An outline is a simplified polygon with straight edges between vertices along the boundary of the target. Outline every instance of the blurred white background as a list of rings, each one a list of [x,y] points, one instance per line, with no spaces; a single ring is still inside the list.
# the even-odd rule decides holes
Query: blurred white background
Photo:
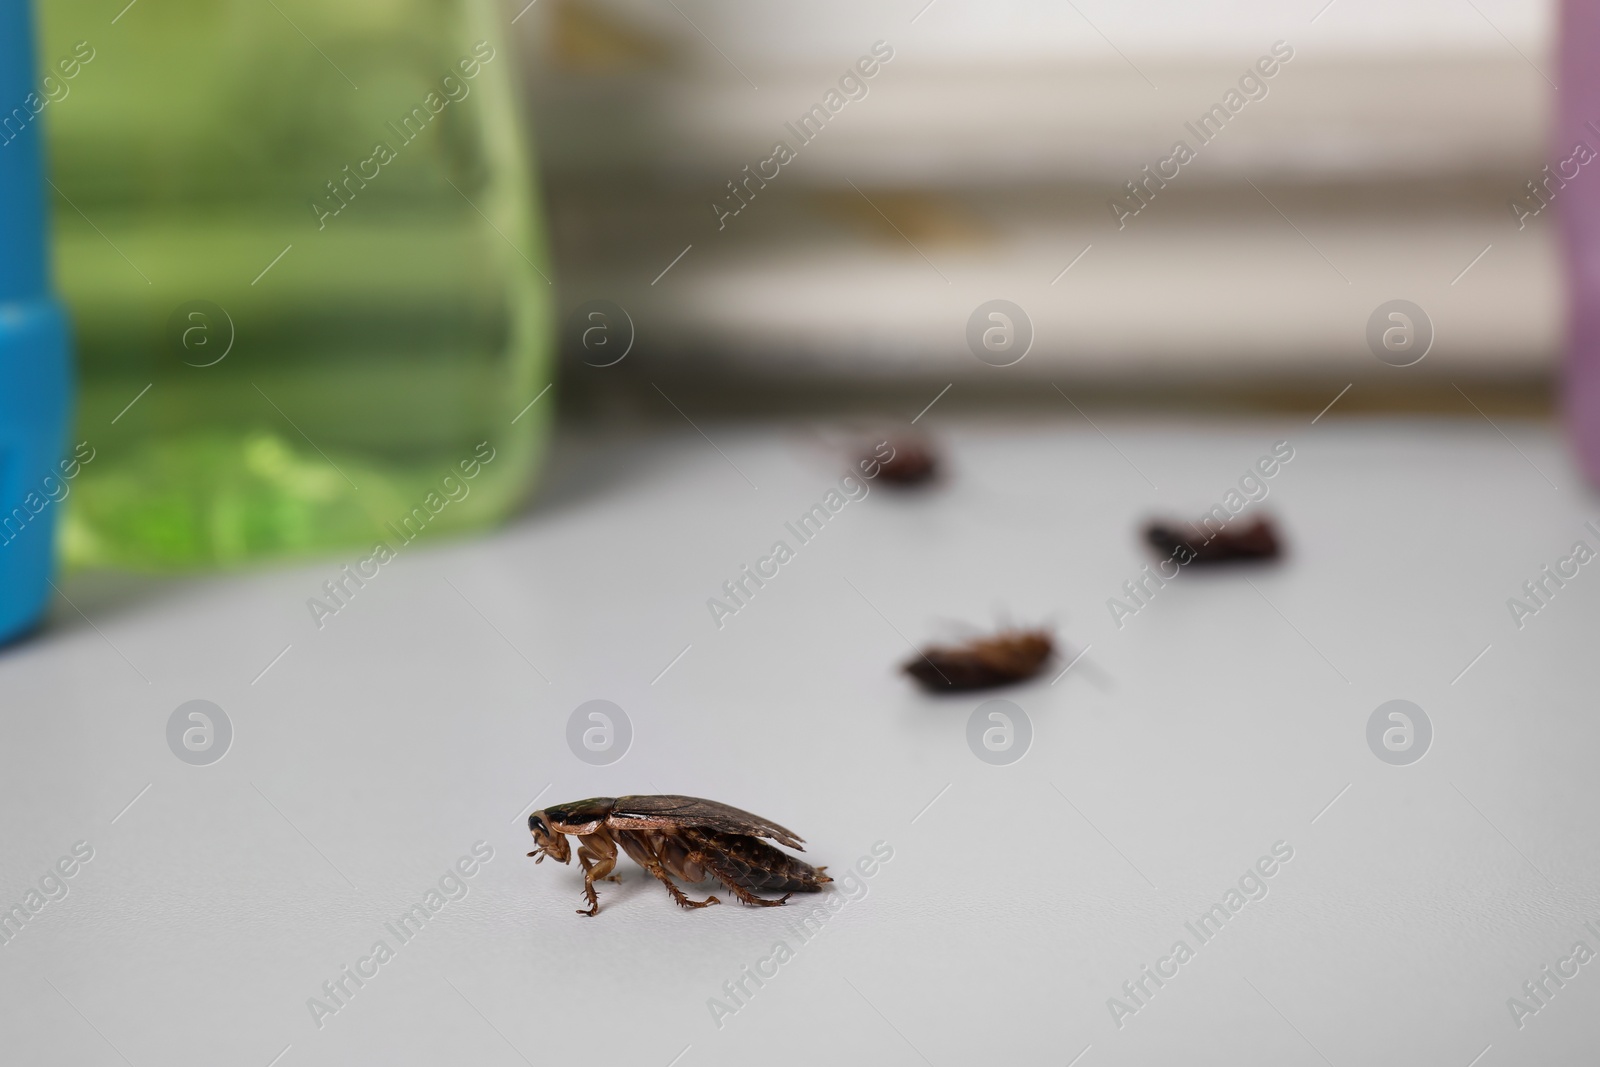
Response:
[[[1120,384],[1164,380],[1315,383],[1381,375],[1362,338],[1366,318],[1378,304],[1398,296],[1418,302],[1433,318],[1439,339],[1420,373],[1523,383],[1549,374],[1559,342],[1563,302],[1548,211],[1521,228],[1507,204],[1543,166],[1551,98],[1551,4],[1510,0],[1449,0],[1181,3],[1176,0],[962,3],[953,0],[753,5],[716,0],[540,0],[517,19],[529,49],[529,96],[556,227],[565,306],[600,296],[621,303],[640,324],[640,351],[661,355],[675,372],[766,376],[982,379],[961,338],[966,317],[979,302],[1000,296],[1024,307],[1038,338],[1020,373]],[[1187,129],[1281,40],[1294,55],[1137,217],[1118,220],[1108,203],[1191,134]],[[895,55],[810,145],[786,131],[878,40]],[[737,216],[721,220],[712,205],[782,137],[800,152]]]

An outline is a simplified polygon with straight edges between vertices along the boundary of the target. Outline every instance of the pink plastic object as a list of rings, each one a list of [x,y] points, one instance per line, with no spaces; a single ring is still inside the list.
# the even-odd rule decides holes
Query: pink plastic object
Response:
[[[1584,172],[1565,186],[1556,205],[1565,251],[1569,292],[1569,312],[1563,403],[1568,432],[1581,467],[1591,484],[1600,487],[1600,175]],[[1562,0],[1560,11],[1558,112],[1554,155],[1565,160],[1580,141],[1600,152],[1600,4],[1592,0]]]

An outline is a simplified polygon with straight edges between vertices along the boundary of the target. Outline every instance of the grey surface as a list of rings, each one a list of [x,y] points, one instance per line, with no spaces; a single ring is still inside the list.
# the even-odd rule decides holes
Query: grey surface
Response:
[[[587,451],[561,465],[542,509],[481,541],[408,547],[319,631],[304,602],[358,554],[294,568],[166,586],[73,581],[55,627],[0,657],[6,717],[0,752],[0,901],[12,902],[80,839],[95,856],[0,954],[0,1055],[8,1063],[300,1065],[478,1063],[1069,1063],[1202,1063],[1455,1065],[1560,1064],[1593,1062],[1600,963],[1590,963],[1519,1031],[1505,1001],[1599,923],[1594,649],[1600,567],[1588,566],[1518,631],[1505,601],[1579,539],[1600,511],[1545,428],[1478,422],[1158,425],[1066,417],[1054,427],[938,425],[953,471],[936,491],[853,501],[719,632],[704,602],[834,483],[844,458],[805,434],[705,426],[725,457],[694,432]],[[837,874],[883,840],[895,855],[808,944],[787,931],[802,909],[680,911],[627,860],[597,919],[578,917],[578,870],[525,859],[529,803],[654,790],[720,798],[793,827]],[[1119,631],[1104,604],[1147,560],[1134,534],[1142,516],[1209,507],[1278,439],[1296,448],[1261,508],[1279,516],[1292,553],[1283,567],[1224,575],[1183,574]],[[1003,694],[926,698],[894,672],[914,642],[1003,619],[1054,622],[1078,665]],[[360,956],[479,839],[495,858],[319,1030],[306,1000]],[[1009,767],[984,764],[966,746],[967,717],[989,695],[1015,700],[1032,718],[1032,750]],[[580,703],[602,697],[627,710],[636,736],[620,762],[590,767],[565,748],[566,719]],[[1384,764],[1366,746],[1367,717],[1389,699],[1413,700],[1433,720],[1433,749],[1410,767]],[[226,709],[233,748],[209,767],[184,764],[167,747],[168,716],[196,698]],[[1185,928],[1279,840],[1295,854],[1209,945]],[[1118,1030],[1106,1002],[1182,937],[1196,955]],[[719,1030],[706,1003],[784,938],[795,955]]]

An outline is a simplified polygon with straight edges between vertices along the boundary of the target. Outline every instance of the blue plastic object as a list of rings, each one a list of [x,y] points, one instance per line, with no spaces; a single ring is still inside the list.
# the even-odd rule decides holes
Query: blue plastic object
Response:
[[[47,218],[40,124],[47,97],[36,79],[31,4],[23,0],[0,0],[0,643],[31,629],[42,615],[49,590],[56,519],[78,465],[64,455],[71,390],[67,319],[50,288],[47,249]]]

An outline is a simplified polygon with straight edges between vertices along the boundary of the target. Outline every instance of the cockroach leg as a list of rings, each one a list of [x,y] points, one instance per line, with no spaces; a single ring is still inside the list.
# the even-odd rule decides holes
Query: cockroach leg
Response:
[[[590,905],[589,910],[578,909],[578,913],[594,917],[599,911],[598,897],[594,887],[590,865],[580,851],[580,861],[583,865],[585,878],[584,887],[584,893]]]
[[[579,909],[579,913],[592,917],[598,914],[598,897],[593,884],[596,880],[607,879],[615,867],[617,856],[615,845],[607,841],[603,843],[586,839],[578,851],[578,858],[585,877],[585,895],[591,907],[586,911]],[[608,880],[621,881],[613,876]],[[609,850],[604,849],[606,845],[610,845]]]
[[[704,901],[695,901],[689,898],[674,882],[659,862],[649,862],[643,864],[646,870],[662,882],[678,905],[686,909],[696,909],[722,903],[716,896],[708,896]]]

